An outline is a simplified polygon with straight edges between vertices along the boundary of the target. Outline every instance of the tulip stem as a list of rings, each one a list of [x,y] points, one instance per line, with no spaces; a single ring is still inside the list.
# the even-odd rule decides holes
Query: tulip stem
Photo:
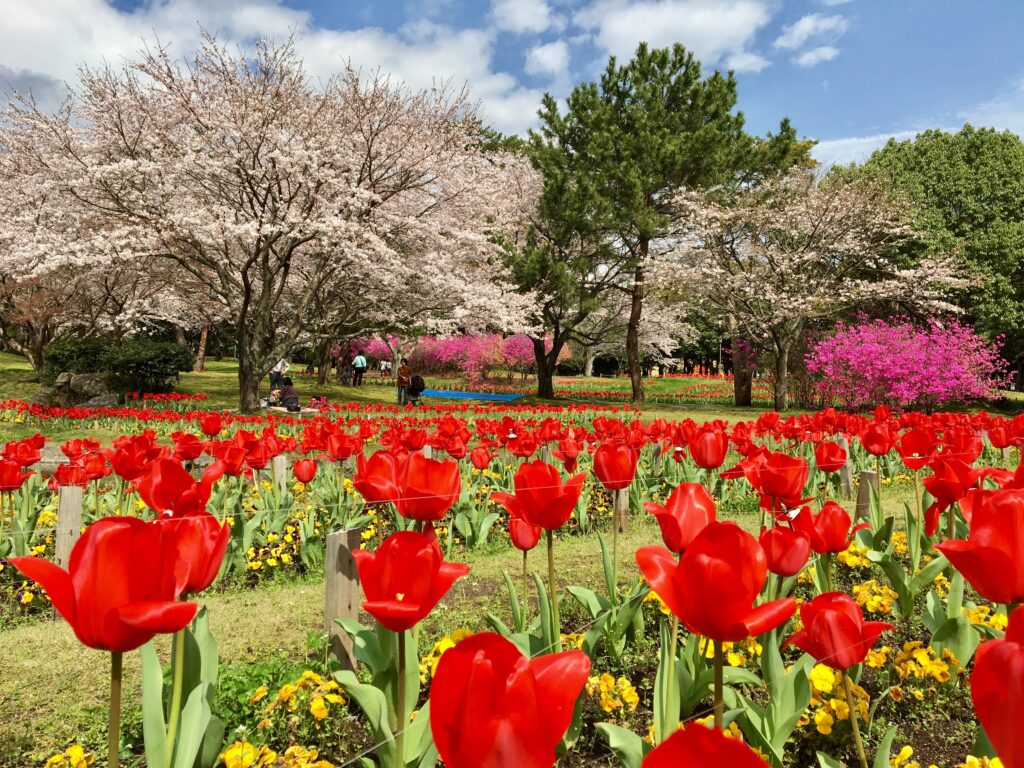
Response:
[[[949,512],[948,529],[947,534],[950,541],[955,540],[955,529],[956,515],[955,510],[956,504],[951,504],[948,511]]]
[[[111,652],[111,676],[110,703],[108,717],[108,768],[119,768],[121,696],[122,678],[122,652]]]
[[[554,649],[557,653],[562,651],[560,618],[558,596],[555,575],[553,533],[550,529],[546,531],[547,541],[548,569],[549,597],[551,605],[553,629]]]
[[[676,657],[678,645],[679,623],[678,617],[673,614],[672,619],[671,644],[670,642],[668,673],[666,684],[666,695],[664,705],[664,714],[663,731],[661,735],[662,741],[675,732],[677,723],[670,723],[670,713],[672,709],[672,699],[674,694],[674,684],[676,676]]]
[[[398,633],[397,643],[398,651],[398,671],[396,713],[396,729],[395,734],[398,765],[405,766],[404,747],[404,733],[407,723],[407,717],[405,712],[406,682],[405,658],[406,654],[406,630]]]
[[[833,562],[832,564],[833,555],[830,551],[822,556],[822,562],[824,574],[823,582],[826,592],[830,592],[833,591]]]
[[[523,550],[523,566],[522,570],[523,584],[523,603],[522,622],[521,626],[517,627],[517,631],[522,631],[526,625],[527,616],[529,611],[529,581],[528,558],[528,550]]]
[[[165,764],[169,767],[172,763],[180,716],[182,693],[184,681],[185,630],[181,629],[173,635],[173,654],[172,667],[173,675],[168,728],[165,744]]]
[[[845,670],[842,674],[848,707],[850,712],[850,720],[855,743],[861,768],[868,768],[864,747],[860,732],[854,700],[852,683],[848,674]]]
[[[714,640],[714,657],[713,661],[714,673],[714,725],[716,730],[721,731],[724,727],[724,698],[723,694],[724,680],[724,658],[723,645],[722,641]]]

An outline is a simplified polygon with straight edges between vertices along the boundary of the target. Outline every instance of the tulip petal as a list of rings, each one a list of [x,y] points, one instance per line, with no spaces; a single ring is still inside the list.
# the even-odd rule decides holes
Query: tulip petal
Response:
[[[798,608],[795,598],[784,598],[763,604],[754,608],[745,618],[744,623],[750,635],[759,635],[777,627],[790,619]]]
[[[673,580],[673,576],[678,566],[678,562],[669,550],[660,546],[646,546],[638,549],[635,555],[636,561],[643,576],[650,586],[676,615],[680,615],[679,603]]]
[[[42,586],[58,613],[70,624],[75,625],[76,600],[71,578],[68,572],[56,565],[42,558],[30,557],[15,557],[8,561],[25,576]]]
[[[969,541],[954,540],[937,544],[936,547],[964,577],[979,594],[994,602],[1005,603],[1019,599],[1012,591],[1012,583],[1006,578],[1006,574],[1013,573],[1016,566],[1007,553],[994,547],[977,546]]]
[[[125,624],[136,629],[158,634],[173,633],[182,629],[192,621],[198,610],[198,604],[191,602],[178,602],[153,600],[134,603],[118,607],[116,613],[119,619]]]

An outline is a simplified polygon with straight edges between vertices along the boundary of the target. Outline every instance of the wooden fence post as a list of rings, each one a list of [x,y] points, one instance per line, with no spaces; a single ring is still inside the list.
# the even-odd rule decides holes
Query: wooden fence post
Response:
[[[659,440],[652,444],[652,474],[655,476],[659,476],[662,474],[664,462],[662,451],[662,444]]]
[[[838,437],[838,444],[843,448],[846,453],[846,462],[839,470],[840,479],[842,492],[845,498],[852,498],[853,494],[852,467],[852,462],[850,454],[850,447],[849,442],[845,435]]]
[[[358,574],[352,552],[359,548],[361,538],[359,529],[348,529],[329,533],[326,540],[324,623],[324,630],[329,636],[329,651],[347,669],[356,669],[350,635],[333,620],[339,618],[358,619],[360,603],[360,587]]]
[[[629,525],[629,489],[625,488],[613,492],[613,509],[614,511],[613,524],[617,526],[619,533],[627,533]]]
[[[279,496],[284,496],[287,489],[288,481],[288,460],[286,455],[280,454],[272,458],[271,465],[272,478]]]
[[[421,452],[424,457],[428,459],[433,459],[433,447],[430,445],[424,445]]]
[[[58,511],[55,535],[55,551],[56,563],[63,568],[67,568],[72,548],[80,536],[82,521],[83,488],[76,486],[60,486],[58,500]]]
[[[879,489],[879,480],[877,472],[870,470],[863,470],[860,474],[860,479],[856,505],[855,520],[866,520],[870,519],[871,502],[870,501],[870,488],[874,488],[876,497]]]

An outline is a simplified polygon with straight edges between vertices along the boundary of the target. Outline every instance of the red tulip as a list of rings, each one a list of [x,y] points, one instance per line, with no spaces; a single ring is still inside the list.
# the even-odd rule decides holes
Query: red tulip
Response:
[[[756,539],[733,523],[710,522],[695,538],[678,562],[669,550],[657,546],[641,547],[635,555],[642,573],[651,587],[690,631],[711,639],[726,642],[736,642],[772,629],[788,620],[796,610],[796,601],[790,598],[754,605],[766,581],[767,563],[765,554]]]
[[[174,458],[181,462],[189,461],[193,461],[199,457],[206,448],[206,444],[193,434],[185,432],[175,432],[170,435],[175,444]]]
[[[88,647],[115,652],[126,652],[142,646],[157,634],[178,632],[191,622],[197,610],[197,604],[177,601],[188,575],[188,567],[177,558],[178,540],[173,530],[129,517],[107,517],[89,525],[71,550],[68,572],[43,559],[32,557],[11,558],[10,562],[23,574],[43,587],[57,611],[71,626],[79,640]]]
[[[210,495],[210,484],[202,481],[198,482],[177,462],[171,459],[161,458],[150,463],[143,474],[135,482],[135,487],[144,503],[151,509],[158,512],[172,511],[178,514],[205,511]]]
[[[801,571],[807,563],[811,549],[810,539],[805,533],[780,526],[764,529],[760,535],[759,542],[766,554],[768,570],[781,577],[787,577],[795,575]]]
[[[722,465],[728,452],[729,444],[728,435],[721,429],[707,425],[689,437],[688,446],[691,457],[698,466],[706,470],[716,469]]]
[[[1024,768],[1024,730],[1020,727],[1024,720],[1024,605],[1012,611],[1004,638],[984,642],[977,650],[970,680],[971,696],[978,718],[1003,765],[1007,768]]]
[[[106,456],[98,452],[80,455],[78,461],[89,480],[96,480],[105,477],[111,473],[111,468],[108,464]]]
[[[570,519],[580,497],[585,476],[581,473],[563,482],[558,470],[552,465],[539,461],[522,463],[514,478],[514,495],[496,493],[492,497],[507,508],[511,514],[519,514],[529,522],[546,530],[555,530],[561,527]]]
[[[211,412],[202,414],[198,418],[200,428],[204,435],[211,437],[219,435],[224,428],[223,420],[220,413]]]
[[[807,536],[812,550],[819,554],[837,553],[846,550],[850,545],[856,532],[861,529],[870,527],[866,522],[852,527],[852,521],[846,510],[833,501],[827,501],[817,514],[812,513],[809,507],[803,507],[793,520],[793,527]]]
[[[657,519],[665,546],[674,553],[681,554],[706,525],[716,519],[716,506],[714,500],[702,485],[695,483],[681,483],[671,493],[665,506],[649,502],[644,502],[644,508]]]
[[[327,453],[331,460],[342,462],[354,455],[362,449],[362,442],[358,437],[344,433],[333,433],[327,439],[325,447]]]
[[[795,507],[801,502],[810,469],[805,460],[778,451],[767,454],[763,463],[756,463],[751,467],[748,479],[762,497],[762,506],[769,509],[780,503],[786,507]]]
[[[34,445],[35,442],[31,437],[20,441],[6,443],[3,452],[4,457],[16,462],[23,467],[27,467],[39,462],[41,458],[40,451],[40,446]]]
[[[1006,424],[999,424],[991,427],[988,431],[988,437],[990,442],[994,448],[1001,449],[1007,448],[1012,444],[1013,438],[1013,434],[1010,427]]]
[[[294,462],[293,467],[293,473],[297,481],[304,484],[312,483],[317,471],[317,462],[313,459],[299,459]]]
[[[855,665],[862,663],[882,632],[896,628],[891,624],[874,621],[865,622],[862,611],[854,599],[840,592],[827,592],[801,605],[800,612],[803,628],[791,636],[785,643],[794,645],[812,656],[819,662],[837,670],[846,670]]]
[[[451,460],[438,461],[426,458],[422,453],[411,453],[402,466],[398,478],[398,497],[394,502],[397,510],[403,517],[421,521],[436,521],[444,517],[461,493],[461,479],[458,462]]]
[[[1005,490],[996,492],[983,503],[974,507],[967,541],[953,540],[935,545],[980,595],[993,602],[1013,604],[1024,601],[1024,490]]]
[[[607,490],[614,491],[628,488],[634,479],[638,458],[636,451],[628,445],[604,442],[597,450],[594,455],[594,471],[598,479]]]
[[[707,768],[711,766],[721,766],[731,768],[768,768],[767,763],[756,753],[739,740],[725,736],[721,731],[698,723],[693,723],[673,734],[644,758],[641,768]]]
[[[357,470],[352,480],[354,487],[364,498],[367,503],[395,502],[399,495],[398,482],[399,463],[394,454],[388,451],[380,450],[371,455],[367,460],[361,453],[357,455]]]
[[[556,748],[571,723],[575,704],[590,671],[590,660],[582,651],[574,650],[527,659],[511,642],[494,633],[480,633],[465,639],[442,655],[430,691],[430,725],[435,745],[444,764],[450,768],[552,768],[556,759]]]
[[[174,531],[178,544],[178,559],[188,564],[189,569],[187,579],[182,590],[182,594],[195,594],[201,592],[210,586],[218,574],[230,539],[231,530],[226,522],[222,524],[211,514],[205,511],[191,511],[180,515],[158,517],[155,522]]]
[[[6,459],[0,459],[0,493],[5,492],[12,492],[19,489],[33,472],[25,473],[21,464],[15,461]]]
[[[436,537],[412,531],[399,531],[386,538],[375,552],[360,550],[353,552],[360,580],[366,599],[362,607],[390,631],[399,632],[409,629],[427,616],[456,580],[469,572],[469,565],[444,562]]]
[[[89,479],[84,470],[78,463],[69,463],[58,466],[51,479],[49,486],[52,490],[65,486],[72,486],[87,487]]]
[[[478,446],[469,453],[470,462],[477,470],[482,471],[488,468],[493,458],[488,448],[483,446]]]
[[[930,463],[933,474],[924,478],[922,483],[935,500],[925,511],[925,528],[927,536],[934,536],[937,530],[941,514],[965,495],[978,481],[982,476],[981,471],[958,459],[938,459]]]
[[[496,502],[503,505],[509,513],[509,532],[511,540],[515,547],[525,552],[535,548],[540,539],[541,527],[532,523],[525,515],[521,502],[524,497],[499,492],[492,494],[492,499]]]
[[[229,442],[225,442],[217,445],[213,453],[223,469],[223,473],[235,477],[240,476],[245,469],[246,460],[247,458],[246,451],[242,448]]]
[[[571,473],[576,471],[578,460],[578,456],[583,447],[583,443],[572,437],[566,437],[558,442],[557,448],[552,451],[552,457],[562,462],[566,472]]]
[[[70,461],[75,462],[87,453],[94,453],[100,450],[100,444],[98,440],[86,439],[73,439],[66,442],[61,446],[61,450],[67,457]]]
[[[816,444],[815,448],[815,463],[818,469],[826,473],[834,473],[839,471],[847,462],[847,452],[842,446],[835,442],[830,441],[827,441]]]
[[[867,452],[872,455],[878,457],[888,454],[892,448],[894,442],[891,430],[883,423],[874,422],[866,429],[861,433],[860,438],[862,444]]]
[[[936,449],[936,438],[933,432],[922,429],[911,429],[902,435],[896,443],[896,449],[907,469],[914,471],[921,470],[931,459]]]
[[[531,550],[538,544],[541,532],[541,527],[533,524],[521,514],[510,513],[509,522],[509,530],[510,538],[514,546],[524,552]]]

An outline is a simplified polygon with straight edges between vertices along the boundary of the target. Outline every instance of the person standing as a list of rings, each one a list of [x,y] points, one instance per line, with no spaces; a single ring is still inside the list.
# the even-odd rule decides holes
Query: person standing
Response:
[[[272,391],[281,389],[284,376],[290,368],[289,361],[285,358],[281,358],[274,366],[271,370],[270,375],[270,390]]]
[[[411,383],[411,371],[407,359],[402,358],[400,362],[400,366],[397,373],[396,381],[398,402],[399,406],[404,406],[407,401],[408,388]]]
[[[351,354],[346,353],[343,358],[340,369],[341,384],[346,387],[351,385],[353,372]]]
[[[362,386],[363,381],[363,377],[368,367],[366,359],[362,352],[358,352],[353,361],[353,385],[357,387]]]

